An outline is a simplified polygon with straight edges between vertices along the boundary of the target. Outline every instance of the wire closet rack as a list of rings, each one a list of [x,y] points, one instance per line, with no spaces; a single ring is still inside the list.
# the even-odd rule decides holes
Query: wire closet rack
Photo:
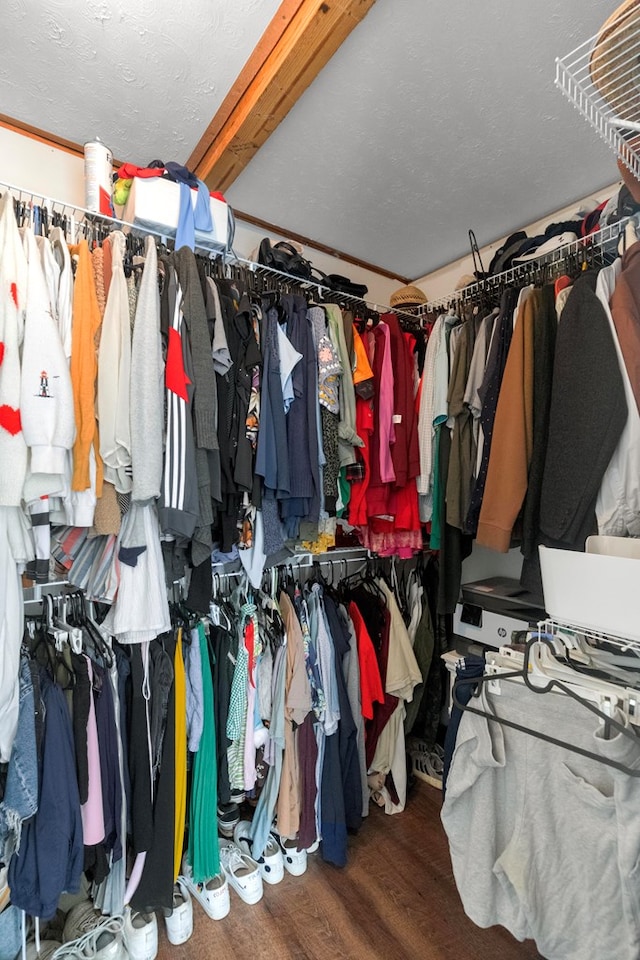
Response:
[[[0,181],[0,194],[8,190],[16,200],[25,204],[26,222],[35,223],[34,211],[45,208],[50,216],[55,210],[66,216],[71,243],[75,243],[79,238],[92,239],[98,226],[108,230],[122,230],[137,236],[153,236],[166,245],[171,245],[173,240],[170,235],[104,214],[94,212],[87,209],[5,181]],[[362,297],[335,291],[329,286],[316,279],[306,279],[263,265],[237,254],[230,248],[227,253],[207,251],[203,255],[219,260],[229,267],[243,267],[255,274],[269,276],[291,286],[295,286],[303,290],[316,291],[323,296],[326,302],[334,300],[343,305],[365,306],[377,313],[394,313],[400,318],[415,322],[417,315],[416,311],[403,310]]]
[[[614,223],[605,225],[587,236],[576,239],[536,258],[485,278],[441,297],[433,299],[420,307],[420,314],[436,312],[454,303],[464,303],[476,299],[480,294],[494,292],[515,283],[533,281],[537,274],[548,270],[551,278],[554,267],[562,268],[570,258],[575,258],[578,264],[589,259],[604,264],[609,257],[615,258],[618,242],[625,227],[635,217],[625,217]]]
[[[632,0],[616,10],[595,36],[585,41],[565,56],[556,60],[556,85],[617,155],[636,178],[640,179],[640,0]]]

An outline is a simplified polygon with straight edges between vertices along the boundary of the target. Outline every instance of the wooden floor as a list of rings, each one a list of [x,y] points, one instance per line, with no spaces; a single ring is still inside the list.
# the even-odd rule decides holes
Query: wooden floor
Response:
[[[520,944],[501,928],[479,929],[465,916],[454,884],[446,839],[439,817],[441,793],[419,781],[412,791],[404,813],[388,817],[374,805],[358,836],[349,839],[349,864],[342,871],[323,863],[318,854],[309,857],[308,872],[298,879],[286,874],[280,885],[266,886],[262,901],[253,907],[245,904],[231,890],[231,912],[223,921],[211,921],[194,902],[194,935],[184,946],[169,945],[161,922],[159,960],[369,960],[529,960],[540,957],[531,941]]]

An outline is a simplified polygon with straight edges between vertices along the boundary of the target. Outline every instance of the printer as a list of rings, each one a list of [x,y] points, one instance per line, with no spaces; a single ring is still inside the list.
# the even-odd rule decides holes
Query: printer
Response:
[[[469,642],[496,648],[511,642],[513,634],[525,631],[547,617],[539,598],[522,588],[518,580],[502,576],[497,576],[481,580],[462,584],[460,601],[456,606],[453,623],[453,630],[455,637],[463,638]]]

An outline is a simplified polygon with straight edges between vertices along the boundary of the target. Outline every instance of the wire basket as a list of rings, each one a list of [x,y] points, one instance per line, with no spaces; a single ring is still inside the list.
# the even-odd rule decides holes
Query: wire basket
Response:
[[[640,0],[626,0],[605,23],[598,33],[565,56],[556,60],[556,84],[622,161],[635,177],[640,179]]]

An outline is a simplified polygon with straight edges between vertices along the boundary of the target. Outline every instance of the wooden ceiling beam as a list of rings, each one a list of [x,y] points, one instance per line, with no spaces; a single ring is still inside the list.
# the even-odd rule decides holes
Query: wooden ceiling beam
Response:
[[[232,184],[355,27],[365,16],[376,0],[284,0],[263,36],[187,162],[187,166],[213,189],[225,191]]]

